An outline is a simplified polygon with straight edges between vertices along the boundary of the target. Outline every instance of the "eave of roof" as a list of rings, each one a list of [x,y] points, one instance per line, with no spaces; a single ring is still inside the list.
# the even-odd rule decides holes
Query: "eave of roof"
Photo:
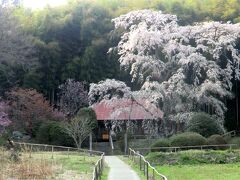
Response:
[[[152,104],[145,101],[137,102],[132,101],[128,99],[120,99],[112,101],[107,101],[105,100],[98,103],[95,103],[92,107],[95,111],[97,116],[97,120],[101,121],[102,120],[138,120],[149,119],[147,120],[162,119],[163,117],[163,112],[158,108]]]

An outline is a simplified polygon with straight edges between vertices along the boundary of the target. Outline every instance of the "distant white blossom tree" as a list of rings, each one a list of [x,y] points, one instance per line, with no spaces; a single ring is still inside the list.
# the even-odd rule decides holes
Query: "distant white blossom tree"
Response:
[[[113,19],[116,30],[121,29],[125,30],[117,47],[110,48],[109,53],[117,51],[120,57],[119,60],[121,67],[130,73],[133,82],[137,82],[141,87],[138,92],[142,97],[152,97],[147,99],[162,109],[165,115],[165,120],[170,120],[185,124],[193,112],[201,111],[205,111],[216,117],[221,125],[223,125],[224,114],[227,109],[225,103],[225,99],[233,97],[231,91],[233,78],[240,79],[239,65],[240,61],[239,49],[240,45],[240,23],[236,24],[216,22],[211,22],[199,23],[192,26],[179,26],[176,15],[164,14],[159,11],[145,10],[133,11],[129,13]]]
[[[90,90],[89,88],[88,99],[91,106],[94,103],[99,102],[103,100],[109,100],[115,98],[120,98],[125,97],[130,95],[131,89],[123,82],[112,79],[106,79],[105,81],[101,81],[97,84],[93,83],[90,84]]]
[[[76,115],[80,108],[87,106],[88,102],[88,93],[85,86],[85,83],[83,82],[74,81],[73,79],[67,79],[65,83],[60,85],[59,88],[60,92],[59,93],[60,98],[59,103],[60,108],[63,113],[70,117],[72,117],[75,115]]]
[[[113,20],[116,29],[121,28],[125,28],[125,33],[122,35],[121,40],[116,48],[120,56],[119,61],[122,67],[130,71],[132,77],[132,81],[136,81],[143,85],[140,90],[150,91],[156,95],[157,93],[162,102],[164,114],[173,120],[179,120],[184,122],[191,113],[206,105],[212,109],[211,113],[216,115],[222,124],[226,107],[224,103],[225,98],[232,97],[231,91],[232,85],[231,80],[234,78],[239,79],[239,66],[240,58],[239,54],[240,34],[240,24],[213,22],[200,23],[193,26],[180,26],[178,25],[176,16],[150,10],[142,10],[140,11],[134,11]]]

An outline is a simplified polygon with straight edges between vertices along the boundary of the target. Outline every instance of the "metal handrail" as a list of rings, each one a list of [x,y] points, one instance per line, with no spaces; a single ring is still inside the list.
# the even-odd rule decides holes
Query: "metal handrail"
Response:
[[[167,177],[164,175],[160,173],[152,166],[151,165],[145,158],[144,156],[134,150],[130,148],[129,149],[129,156],[131,156],[133,152],[133,154],[139,156],[140,162],[139,160],[140,164],[140,170],[142,170],[141,160],[143,160],[144,164],[144,174],[147,178],[147,180],[151,179],[150,178],[148,170],[148,168],[151,168],[152,170],[153,175],[152,176],[152,180],[153,180],[157,179],[155,178],[155,174],[161,177],[162,180],[167,180]],[[145,168],[145,164],[147,164],[147,168]],[[146,169],[146,173],[145,171]]]

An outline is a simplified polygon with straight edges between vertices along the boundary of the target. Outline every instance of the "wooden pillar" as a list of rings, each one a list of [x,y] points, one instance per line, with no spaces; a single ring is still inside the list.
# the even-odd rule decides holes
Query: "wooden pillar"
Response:
[[[89,150],[92,151],[92,131],[89,136]]]
[[[128,149],[128,145],[127,138],[128,140],[127,136],[127,132],[125,132],[124,137],[124,149],[125,155],[127,155]]]

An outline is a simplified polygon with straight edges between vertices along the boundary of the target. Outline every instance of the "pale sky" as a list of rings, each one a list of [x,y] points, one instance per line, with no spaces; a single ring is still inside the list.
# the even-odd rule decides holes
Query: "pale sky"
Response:
[[[67,0],[23,0],[23,5],[26,7],[34,9],[41,8],[45,7],[47,4],[53,7],[55,6],[62,5],[67,3]]]

